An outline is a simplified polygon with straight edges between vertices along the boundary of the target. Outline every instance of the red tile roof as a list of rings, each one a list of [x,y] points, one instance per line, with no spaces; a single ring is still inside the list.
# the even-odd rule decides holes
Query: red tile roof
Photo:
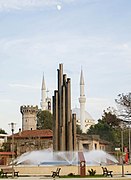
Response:
[[[16,153],[10,152],[0,152],[0,155],[11,155]]]
[[[14,138],[19,138],[34,137],[39,137],[50,138],[51,137],[52,139],[53,136],[53,134],[52,130],[48,129],[43,129],[45,130],[29,130],[21,131],[19,134],[19,132],[15,134],[14,133]],[[12,136],[9,136],[10,139]]]

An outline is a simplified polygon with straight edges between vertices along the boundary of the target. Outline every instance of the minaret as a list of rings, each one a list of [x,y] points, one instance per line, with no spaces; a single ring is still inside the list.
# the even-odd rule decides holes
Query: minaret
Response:
[[[41,106],[42,112],[44,109],[45,111],[47,106],[46,97],[46,87],[45,83],[44,74],[43,75],[42,83],[41,94]]]
[[[84,91],[84,81],[83,72],[81,68],[80,82],[80,96],[79,100],[80,106],[80,117],[81,129],[83,133],[86,133],[85,122],[85,105],[86,99]]]

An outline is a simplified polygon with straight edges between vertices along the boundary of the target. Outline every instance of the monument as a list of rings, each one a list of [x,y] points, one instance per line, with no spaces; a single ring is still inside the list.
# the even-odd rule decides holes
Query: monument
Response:
[[[58,90],[56,90],[54,91],[53,102],[53,150],[56,151],[75,151],[76,149],[76,114],[72,114],[71,107],[71,79],[66,77],[68,76],[65,74],[63,74],[63,64],[59,64],[58,75]]]

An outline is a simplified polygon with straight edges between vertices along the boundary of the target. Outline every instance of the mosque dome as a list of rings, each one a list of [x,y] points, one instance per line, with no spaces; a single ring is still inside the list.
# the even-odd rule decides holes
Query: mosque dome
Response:
[[[79,118],[80,120],[80,108],[73,108],[72,111],[72,113],[75,113],[78,120]],[[85,119],[91,120],[95,121],[87,111],[85,111]]]
[[[86,132],[90,127],[91,125],[95,125],[95,121],[90,114],[86,111],[85,112],[85,127],[86,131],[85,129]],[[80,108],[74,108],[71,110],[73,111],[71,112],[76,114],[76,122],[79,126],[81,124],[80,121]]]

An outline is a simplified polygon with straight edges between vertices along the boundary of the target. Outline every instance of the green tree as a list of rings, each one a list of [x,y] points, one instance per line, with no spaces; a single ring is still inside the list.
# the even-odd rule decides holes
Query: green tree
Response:
[[[102,117],[102,120],[107,123],[107,124],[113,128],[115,128],[119,127],[122,120],[117,117],[116,114],[116,110],[114,108],[108,107],[110,108],[107,108],[106,112],[104,109],[104,113]]]
[[[98,123],[93,126],[91,126],[87,133],[87,134],[92,135],[99,135],[101,139],[103,139],[109,141],[113,141],[114,135],[113,128],[108,124],[104,121],[102,120],[98,120]]]
[[[43,111],[40,110],[37,115],[37,129],[51,129],[52,130],[53,117],[51,113],[48,111],[47,110]]]
[[[120,136],[121,131],[120,124],[121,120],[117,118],[117,116],[110,111],[104,111],[102,118],[98,120],[98,123],[93,126],[91,126],[87,133],[87,134],[92,135],[99,135],[101,139],[108,141],[112,143],[112,147],[114,150],[114,147],[120,147],[121,141],[121,134]]]
[[[0,128],[0,134],[8,134],[5,132],[6,131]]]

